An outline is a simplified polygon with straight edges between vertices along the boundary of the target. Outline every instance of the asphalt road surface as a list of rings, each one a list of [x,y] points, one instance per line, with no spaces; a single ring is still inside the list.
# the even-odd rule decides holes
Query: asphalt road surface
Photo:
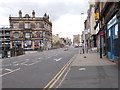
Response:
[[[79,50],[76,48],[69,48],[69,50],[68,51],[64,51],[64,48],[59,48],[61,49],[57,49],[41,52],[32,53],[24,55],[23,55],[16,57],[9,58],[5,59],[2,60],[2,65],[1,63],[2,68],[0,68],[0,70],[3,72],[0,75],[1,78],[2,76],[2,87],[5,88],[42,88],[56,75],[59,71],[74,55],[78,53]]]

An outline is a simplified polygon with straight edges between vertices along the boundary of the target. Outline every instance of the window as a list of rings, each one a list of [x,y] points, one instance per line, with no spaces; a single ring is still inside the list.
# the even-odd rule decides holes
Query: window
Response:
[[[40,36],[42,39],[42,32],[40,32]]]
[[[108,33],[108,37],[112,36],[111,35],[111,30],[109,29]]]
[[[26,29],[30,29],[30,23],[25,23],[25,27]]]
[[[118,38],[118,25],[119,24],[115,25],[115,39]]]
[[[13,23],[13,28],[19,28],[19,23]]]
[[[14,32],[14,38],[19,38],[19,33],[18,32]]]
[[[36,32],[36,37],[40,37],[40,32]]]
[[[38,28],[39,28],[39,22],[38,24],[37,22],[35,27]]]
[[[25,38],[30,38],[31,37],[31,33],[25,33]]]
[[[40,23],[36,23],[36,26],[34,27],[39,28],[44,28],[44,25],[41,21]]]
[[[32,41],[28,40],[24,41],[24,48],[29,49],[33,48],[32,47]]]
[[[45,37],[45,32],[43,32],[43,37]]]
[[[40,23],[40,28],[44,28],[44,24],[42,23]]]

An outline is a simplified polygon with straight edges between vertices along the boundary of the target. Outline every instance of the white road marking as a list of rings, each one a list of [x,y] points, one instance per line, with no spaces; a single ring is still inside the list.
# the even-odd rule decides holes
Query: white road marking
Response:
[[[12,72],[14,70],[6,68],[5,70]]]
[[[59,61],[63,58],[59,58],[58,59],[54,59],[55,61]]]
[[[28,64],[30,66],[39,62],[42,62],[40,61],[34,61],[34,63]]]
[[[12,66],[18,66],[20,64],[15,64]]]
[[[1,77],[7,75],[16,71],[20,70],[20,68],[19,68],[17,69],[16,69],[10,72],[5,73],[1,75],[0,76]]]
[[[63,77],[59,84],[56,88],[59,88],[60,87],[62,83],[65,79],[67,75],[70,70],[70,67]]]
[[[86,70],[86,68],[79,68],[78,70],[82,71]]]
[[[19,64],[22,65],[28,62],[29,61],[25,61],[25,62]]]
[[[28,61],[30,59],[24,59],[26,60],[22,60],[13,62],[14,63],[18,63],[22,61]]]

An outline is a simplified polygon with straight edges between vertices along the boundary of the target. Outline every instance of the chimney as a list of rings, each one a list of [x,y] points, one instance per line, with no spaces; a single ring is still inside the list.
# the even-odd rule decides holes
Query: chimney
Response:
[[[34,19],[35,17],[35,11],[33,9],[32,16]]]
[[[19,12],[19,17],[22,18],[22,13],[20,9]]]

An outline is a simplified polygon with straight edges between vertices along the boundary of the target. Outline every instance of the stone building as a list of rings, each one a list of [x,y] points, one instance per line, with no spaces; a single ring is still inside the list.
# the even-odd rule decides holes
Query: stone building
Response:
[[[80,42],[80,35],[79,34],[77,35],[73,35],[73,45],[77,44],[78,46]]]
[[[44,46],[44,49],[49,48],[51,48],[52,36],[52,24],[49,20],[49,15],[48,15],[45,13],[43,17],[37,17],[35,16],[35,12],[33,9],[32,16],[28,15],[30,14],[25,14],[25,16],[22,16],[22,13],[20,9],[19,13],[19,17],[11,17],[11,16],[9,17],[10,25],[10,39],[11,37],[10,44],[10,48],[11,50],[17,48],[17,49],[20,48],[24,50],[42,50],[41,45]]]
[[[61,41],[60,40],[59,34],[55,34],[57,35],[52,35],[52,43],[56,43]]]
[[[89,20],[90,29],[90,33],[91,43],[92,47],[96,47],[97,46],[96,43],[96,30],[94,29],[95,23],[94,16],[95,6],[95,2],[90,2],[89,5],[89,10],[88,14]]]

